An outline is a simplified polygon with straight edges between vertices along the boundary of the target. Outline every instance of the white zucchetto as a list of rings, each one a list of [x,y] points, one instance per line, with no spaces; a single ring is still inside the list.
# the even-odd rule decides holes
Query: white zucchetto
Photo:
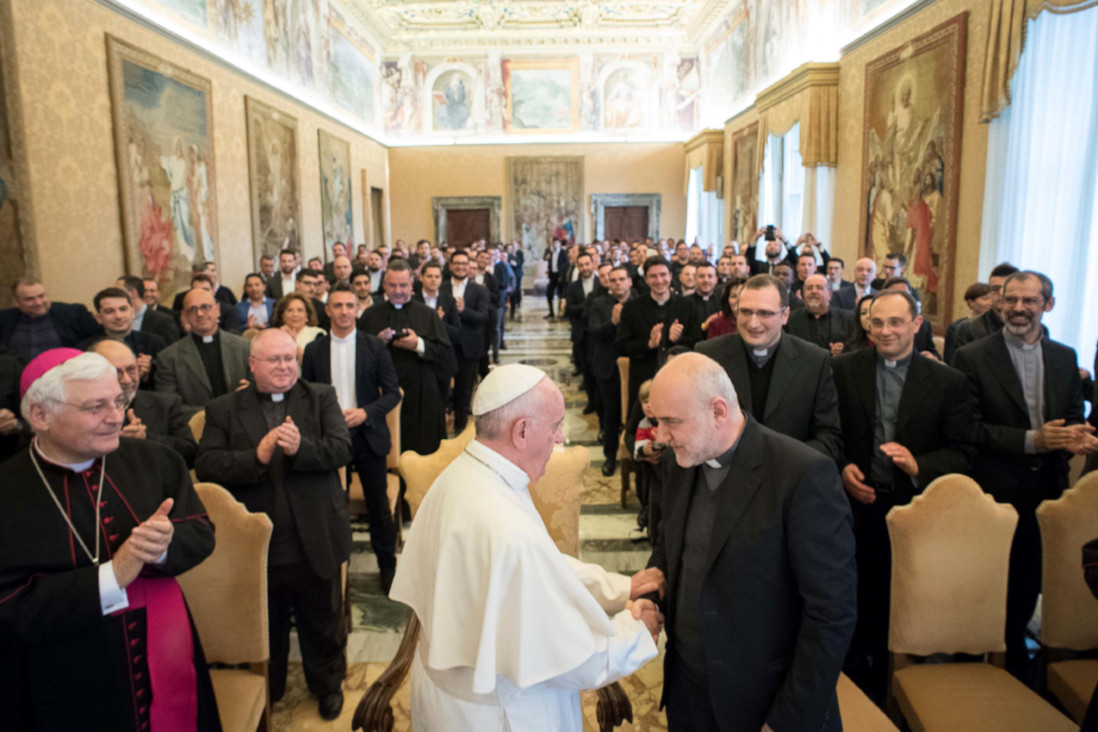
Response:
[[[501,407],[528,392],[548,375],[536,367],[522,364],[509,364],[494,368],[481,383],[475,394],[472,405],[472,414],[478,417]]]

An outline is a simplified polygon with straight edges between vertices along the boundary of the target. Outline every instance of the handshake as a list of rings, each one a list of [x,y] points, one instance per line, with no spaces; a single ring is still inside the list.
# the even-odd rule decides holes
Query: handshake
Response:
[[[630,599],[626,604],[626,609],[631,610],[633,617],[643,622],[646,627],[651,634],[654,642],[658,645],[658,637],[663,627],[664,617],[653,601],[643,596],[656,592],[662,600],[665,594],[666,580],[662,571],[655,566],[636,573],[631,579]]]

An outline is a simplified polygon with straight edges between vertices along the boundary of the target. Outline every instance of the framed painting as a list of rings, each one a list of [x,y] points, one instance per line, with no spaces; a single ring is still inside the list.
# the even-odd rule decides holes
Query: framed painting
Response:
[[[907,259],[907,276],[921,297],[923,316],[940,332],[951,316],[963,111],[967,14],[963,13],[866,65],[863,159],[859,242],[862,254],[880,263],[888,252],[903,252]]]
[[[732,133],[732,183],[731,190],[732,212],[732,239],[740,244],[741,250],[752,243],[750,240],[757,227],[759,176],[756,157],[758,149],[758,123],[756,122]]]
[[[505,131],[512,133],[574,132],[579,126],[579,71],[578,58],[559,60],[545,59],[503,60],[502,71],[506,100]]]
[[[353,217],[351,199],[350,156],[350,147],[349,143],[322,130],[318,130],[322,218],[325,258],[331,257],[331,247],[335,242],[351,243],[353,234]]]
[[[246,96],[245,101],[247,131],[253,248],[255,263],[264,255],[273,256],[277,262],[279,250],[291,248],[301,252],[301,215],[298,152],[298,124],[295,118]]]
[[[218,228],[211,81],[108,35],[107,48],[112,108],[127,271],[132,274],[157,278],[164,299],[189,286],[190,266],[197,261],[218,261]]]
[[[585,164],[582,156],[540,156],[536,157],[507,157],[507,180],[511,211],[512,239],[520,241],[528,262],[537,262],[554,237],[562,239],[567,244],[585,240],[583,213]]]

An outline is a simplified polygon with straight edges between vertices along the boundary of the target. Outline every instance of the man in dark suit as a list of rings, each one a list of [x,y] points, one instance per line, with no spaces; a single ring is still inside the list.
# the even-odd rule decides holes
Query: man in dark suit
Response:
[[[667,633],[663,697],[670,729],[697,732],[757,732],[761,730],[842,730],[835,687],[856,621],[856,578],[851,516],[834,463],[811,448],[762,426],[740,409],[735,390],[721,366],[702,354],[689,353],[676,357],[653,379],[650,406],[658,421],[655,438],[671,447],[664,463],[666,471],[662,525],[646,571],[640,580],[666,578],[663,606]]]
[[[413,286],[413,300],[421,302],[436,311],[453,345],[461,339],[461,321],[453,295],[442,291],[443,274],[441,264],[428,259],[421,266],[418,280]],[[445,376],[438,381],[443,404],[449,404],[451,399],[450,378]],[[360,277],[359,282],[365,281]]]
[[[853,335],[854,313],[832,306],[832,291],[823,275],[813,274],[806,279],[802,289],[804,307],[790,313],[786,327],[787,332],[826,350],[833,356],[839,355]]]
[[[766,228],[762,227],[756,231],[756,243],[746,248],[745,255],[751,267],[751,274],[774,274],[774,268],[778,265],[784,263],[795,269],[796,265],[796,253],[784,239],[780,229],[775,230],[774,239],[763,241],[763,257],[758,257],[759,238],[766,234]]]
[[[630,358],[628,393],[628,410],[632,408],[640,384],[653,377],[657,369],[665,360],[667,350],[676,345],[691,347],[703,338],[695,306],[688,300],[672,293],[670,265],[659,255],[647,258],[644,264],[645,280],[650,292],[626,303],[623,308],[616,338],[616,355]]]
[[[947,354],[949,363],[953,364],[953,360],[957,351],[964,346],[1001,331],[1003,327],[1003,321],[999,311],[1003,285],[1008,277],[1019,271],[1016,267],[1008,263],[1001,263],[992,269],[988,282],[989,294],[991,298],[990,308],[978,317],[971,318],[957,328],[951,342],[947,344],[948,349]]]
[[[940,361],[943,359],[938,351],[933,339],[933,331],[929,321],[923,320],[915,337],[914,346],[917,351],[922,354]],[[905,292],[918,302],[916,294],[909,281],[904,278],[892,278],[885,281],[881,291],[896,291]]]
[[[344,280],[348,277],[338,277],[335,271],[335,264],[336,260],[342,257],[348,259],[347,267],[348,276],[350,269],[350,261],[346,245],[339,241],[332,243],[332,259],[323,265],[322,272],[323,276],[332,284],[342,279]]]
[[[158,442],[173,449],[181,455],[189,468],[193,468],[197,450],[197,444],[190,429],[187,416],[177,395],[139,389],[139,371],[136,357],[126,344],[107,338],[103,338],[91,346],[90,350],[102,355],[114,366],[118,373],[119,385],[123,394],[129,401],[121,436]]]
[[[773,276],[756,275],[748,280],[741,292],[737,314],[738,332],[698,343],[695,350],[717,361],[726,371],[737,391],[740,406],[766,427],[803,442],[836,461],[842,453],[842,437],[837,406],[837,398],[828,352],[783,331],[782,327],[788,317],[787,295]]]
[[[865,257],[856,261],[854,271],[854,280],[851,288],[842,288],[833,295],[833,302],[835,306],[845,310],[854,311],[859,300],[866,296],[876,293],[877,289],[871,284],[876,274],[876,264],[872,259]]]
[[[858,623],[844,670],[876,703],[884,705],[888,675],[888,638],[891,550],[885,516],[892,507],[909,503],[913,497],[942,474],[967,472],[974,452],[971,421],[971,397],[965,375],[916,353],[913,342],[921,320],[915,300],[906,293],[890,291],[878,295],[871,308],[871,333],[875,346],[833,360],[845,450],[839,460],[844,487],[850,496],[857,548],[858,582]]]
[[[497,331],[500,295],[500,286],[493,273],[489,255],[484,251],[476,253],[475,261],[470,262],[470,280],[485,288],[489,294],[489,317],[486,323],[485,332],[485,352],[479,360],[478,371],[482,378],[488,375],[489,368],[490,350],[497,337]]]
[[[999,304],[1005,326],[998,332],[957,350],[954,365],[967,375],[975,397],[975,435],[979,451],[970,475],[999,502],[1008,502],[1017,509],[1019,518],[1011,550],[1006,623],[1007,670],[1021,678],[1029,666],[1029,657],[1025,642],[1026,626],[1034,611],[1041,584],[1041,540],[1034,512],[1041,501],[1058,498],[1067,487],[1070,454],[1090,454],[1098,449],[1093,427],[1085,424],[1082,388],[1075,350],[1050,339],[1042,332],[1041,319],[1055,305],[1051,280],[1039,272],[1021,271],[1007,277]]]
[[[266,280],[266,295],[276,301],[286,294],[295,291],[295,276],[297,268],[297,255],[295,251],[288,249],[283,249],[279,255],[279,271]]]
[[[718,278],[717,268],[713,263],[703,262],[696,265],[694,278],[695,290],[689,297],[698,310],[699,323],[704,323],[712,316],[720,312],[721,304],[717,288]]]
[[[166,345],[173,343],[180,338],[180,331],[173,316],[149,307],[145,301],[144,282],[140,277],[132,276],[119,277],[116,282],[116,286],[125,290],[129,296],[134,313],[133,330],[158,336],[163,339]]]
[[[506,259],[507,263],[511,268],[515,276],[515,283],[510,302],[510,319],[514,321],[517,310],[521,304],[522,294],[522,281],[524,273],[523,271],[525,260],[525,255],[521,245],[517,241],[513,241],[506,248]]]
[[[400,388],[395,369],[386,347],[378,337],[356,330],[357,300],[349,285],[337,283],[330,292],[327,307],[332,326],[330,334],[322,336],[305,347],[301,374],[305,381],[334,385],[342,413],[351,435],[352,461],[360,479],[369,515],[371,544],[378,563],[382,590],[387,595],[397,566],[395,554],[397,530],[387,496],[386,459],[391,447],[391,438],[385,416],[400,402]]]
[[[21,419],[20,398],[20,380],[24,365],[0,345],[0,462],[8,459],[20,451],[32,437],[29,426]]]
[[[205,427],[195,468],[199,479],[219,482],[251,511],[268,513],[274,526],[268,556],[268,573],[271,701],[278,701],[285,692],[291,613],[295,616],[306,680],[310,690],[319,700],[320,715],[327,720],[338,718],[343,702],[341,686],[346,670],[341,590],[341,565],[349,558],[351,546],[348,500],[337,471],[352,460],[351,437],[335,391],[331,386],[299,381],[296,342],[285,332],[274,328],[263,331],[251,343],[250,367],[255,376],[255,385],[214,399],[207,406]]]
[[[441,284],[440,292],[452,298],[456,304],[460,325],[460,333],[455,337],[451,332],[451,339],[457,363],[457,373],[454,377],[453,402],[455,434],[460,434],[467,426],[474,384],[476,380],[478,363],[485,354],[486,331],[490,309],[490,293],[482,285],[478,285],[469,278],[469,257],[466,251],[458,249],[452,254],[450,262],[451,278]]]
[[[826,266],[826,273],[828,286],[834,294],[847,289],[852,289],[854,286],[853,282],[847,281],[843,278],[845,266],[845,262],[842,258],[831,256]]]
[[[154,374],[156,357],[166,346],[164,340],[156,335],[133,330],[134,312],[130,297],[126,291],[116,286],[99,291],[94,298],[95,317],[102,327],[98,336],[103,336],[126,344],[137,357],[141,383],[150,389],[155,383]],[[93,338],[80,345],[83,349],[89,347]]]
[[[273,315],[275,301],[265,295],[265,286],[259,273],[251,273],[245,276],[244,295],[239,303],[235,307],[235,321],[241,329],[256,329],[261,330],[270,326]]]
[[[617,457],[622,421],[621,388],[615,343],[617,330],[625,303],[632,297],[631,278],[626,267],[618,266],[611,269],[608,276],[609,290],[587,299],[583,316],[586,332],[589,373],[593,379],[601,411],[604,461],[602,471],[604,477],[613,475],[617,466]]]
[[[873,280],[872,285],[875,289],[882,290],[887,289],[887,281],[894,279],[906,279],[905,273],[907,261],[906,255],[901,252],[889,252],[885,257],[884,262],[881,268],[881,277]]]
[[[495,336],[491,342],[492,354],[494,363],[499,364],[499,351],[506,348],[504,337],[508,302],[515,288],[515,276],[509,265],[503,257],[500,250],[495,248],[478,254],[478,258],[484,260],[484,268],[490,268],[497,283],[498,291],[496,298],[497,311],[495,325]]]
[[[242,337],[220,330],[217,313],[218,305],[209,291],[198,289],[189,292],[184,302],[185,308],[182,315],[190,334],[160,352],[157,363],[156,390],[180,396],[188,417],[205,407],[206,403],[243,385],[250,376],[248,370],[248,342]]]
[[[199,262],[192,264],[192,281],[195,275],[205,275],[211,282],[215,299],[224,305],[223,310],[229,310],[238,303],[237,298],[231,290],[219,283],[216,263],[212,262]],[[173,309],[179,311],[183,310],[183,301],[187,291],[181,291],[177,292],[173,301]]]
[[[569,268],[568,252],[562,247],[561,239],[553,238],[551,247],[545,251],[544,259],[548,264],[547,269],[548,283],[546,293],[548,305],[548,314],[546,318],[551,320],[555,318],[556,309],[554,303],[554,296],[559,293],[563,295],[564,276]]]
[[[44,351],[59,347],[75,347],[100,331],[100,327],[83,304],[52,303],[43,285],[36,278],[24,277],[16,281],[12,289],[13,307],[0,310],[0,342],[25,364]]]
[[[318,297],[323,275],[319,270],[308,268],[302,268],[295,276],[295,291],[310,300],[316,313],[319,327],[325,330],[329,329],[330,325],[324,304]]]
[[[589,355],[587,349],[586,330],[583,318],[584,309],[588,299],[601,295],[603,291],[595,271],[595,259],[589,254],[585,252],[578,255],[576,262],[579,273],[577,280],[569,284],[564,292],[565,314],[570,323],[570,337],[575,371],[582,375],[583,387],[588,397],[588,401],[583,414],[589,414],[599,409],[599,396],[594,378],[590,371]]]

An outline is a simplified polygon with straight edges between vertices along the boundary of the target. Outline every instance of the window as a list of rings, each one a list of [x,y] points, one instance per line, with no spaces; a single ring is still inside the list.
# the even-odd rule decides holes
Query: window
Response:
[[[799,122],[783,136],[769,136],[764,151],[764,168],[760,184],[759,225],[775,224],[793,244],[803,232],[811,232],[827,248],[830,242],[831,221],[834,205],[834,169],[824,166],[805,168],[799,151]]]
[[[703,190],[703,167],[690,170],[687,195],[687,222],[685,240],[692,244],[696,238],[703,248],[714,247],[715,254],[719,257],[722,246],[721,232],[723,209],[723,201],[717,197],[716,192],[707,192]]]

